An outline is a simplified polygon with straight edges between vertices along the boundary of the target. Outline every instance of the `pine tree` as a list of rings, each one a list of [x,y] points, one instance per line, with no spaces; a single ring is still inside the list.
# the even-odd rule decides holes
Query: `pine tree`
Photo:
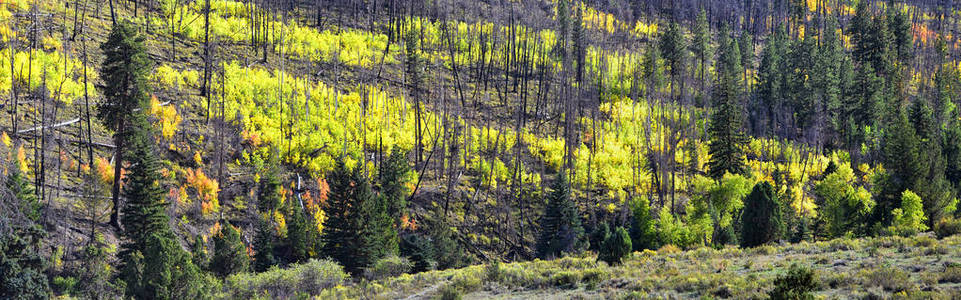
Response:
[[[739,80],[741,69],[737,46],[730,37],[726,28],[722,28],[721,35],[716,80],[713,93],[714,111],[711,117],[709,127],[709,152],[711,157],[708,163],[711,178],[720,179],[725,173],[740,174],[746,171],[744,166],[742,145],[746,144],[746,138],[742,131],[742,114],[739,100],[741,89]]]
[[[153,130],[147,119],[145,113],[141,112],[133,115],[130,121],[133,126],[128,130],[128,145],[126,157],[130,158],[130,165],[125,179],[124,194],[127,203],[124,207],[122,219],[124,227],[123,235],[126,239],[121,256],[136,251],[143,251],[146,246],[147,238],[153,234],[165,235],[171,232],[169,225],[169,218],[165,212],[167,205],[164,199],[165,191],[161,183],[162,179],[160,172],[161,165],[155,148]]]
[[[105,43],[101,45],[105,58],[100,74],[104,83],[101,91],[105,99],[98,107],[97,116],[109,130],[114,131],[114,138],[116,153],[114,173],[113,192],[113,211],[110,218],[110,223],[119,229],[120,222],[119,213],[121,209],[120,200],[121,188],[120,181],[121,167],[126,160],[124,156],[126,151],[128,127],[135,125],[132,121],[136,110],[142,110],[149,107],[149,86],[147,81],[148,75],[151,71],[151,63],[144,44],[144,38],[137,33],[137,26],[132,22],[125,20],[115,24]]]
[[[710,42],[711,42],[710,29],[710,24],[708,23],[705,10],[702,8],[699,12],[694,26],[692,30],[693,38],[690,49],[698,63],[699,69],[698,73],[699,75],[698,79],[700,84],[701,89],[703,89],[704,82],[711,55],[712,57]]]
[[[280,207],[282,200],[281,188],[282,188],[279,176],[279,170],[275,167],[269,167],[260,179],[259,183],[257,209],[262,213],[271,213],[276,209]]]
[[[606,239],[598,256],[598,260],[604,261],[611,265],[620,264],[623,258],[630,254],[632,247],[631,239],[626,229],[622,227],[617,227]]]
[[[780,206],[777,202],[773,187],[768,181],[762,181],[754,186],[751,193],[746,197],[741,218],[741,247],[754,247],[759,246],[777,239],[782,229]]]
[[[396,254],[398,250],[397,236],[383,199],[372,193],[368,180],[361,171],[361,165],[349,171],[343,162],[339,161],[336,167],[328,176],[330,190],[324,211],[327,215],[322,240],[324,244],[323,253],[342,264],[350,274],[360,275],[363,268],[388,254]]]
[[[275,248],[274,243],[275,238],[274,229],[271,225],[270,221],[265,217],[258,217],[257,225],[255,233],[255,238],[253,244],[254,253],[253,269],[257,272],[263,272],[267,270],[278,263],[274,255]]]
[[[410,168],[407,158],[407,153],[403,152],[399,147],[394,147],[388,157],[388,159],[381,164],[378,174],[378,182],[380,194],[386,199],[388,215],[398,223],[400,219],[405,213],[407,208],[407,198],[410,191],[406,186],[410,178]]]
[[[247,248],[241,239],[240,232],[232,224],[225,223],[220,226],[220,231],[214,236],[213,240],[215,251],[211,263],[211,269],[222,278],[232,274],[247,271],[250,259],[247,255]]]
[[[674,96],[673,89],[681,90],[674,87],[679,85],[677,83],[686,72],[687,50],[686,42],[681,27],[675,22],[671,22],[665,32],[661,37],[658,44],[661,54],[669,71],[672,91],[672,97]]]
[[[890,224],[891,211],[899,206],[902,192],[908,189],[914,189],[922,175],[922,163],[918,155],[920,143],[913,127],[909,122],[904,113],[899,113],[895,123],[885,130],[882,147],[883,163],[886,169],[886,173],[881,181],[879,192],[873,220],[874,224],[879,222],[883,225]]]
[[[303,262],[310,258],[310,253],[312,252],[310,240],[310,229],[303,210],[298,202],[287,202],[290,207],[287,219],[287,244],[289,252],[287,256],[288,260],[292,263],[298,263]]]
[[[600,251],[604,243],[607,239],[611,232],[609,225],[605,222],[601,222],[590,234],[589,241],[590,242],[589,249],[595,251]]]
[[[757,118],[752,122],[755,129],[767,127],[772,131],[769,133],[775,133],[776,126],[778,126],[776,118],[780,111],[780,103],[784,97],[782,90],[783,82],[782,69],[786,68],[783,58],[785,50],[783,32],[783,28],[779,27],[775,34],[770,36],[762,51],[760,64],[758,68],[757,82],[758,81],[757,91],[759,106],[766,110],[767,120],[766,126]],[[762,133],[765,130],[759,130],[758,133]]]
[[[581,225],[580,216],[573,202],[570,198],[570,191],[566,174],[562,171],[555,180],[552,192],[548,197],[544,212],[539,222],[541,232],[536,247],[538,256],[545,259],[558,257],[565,253],[575,253],[583,250],[586,245],[583,235],[584,231]]]
[[[180,247],[172,233],[152,233],[146,238],[144,252],[134,251],[126,256],[124,265],[121,270],[121,277],[126,285],[126,296],[136,299],[156,299],[160,300],[177,299],[212,299],[213,292],[216,287],[216,280],[201,272],[199,268],[193,264],[188,253]]]
[[[649,202],[647,199],[637,198],[632,201],[632,210],[633,216],[629,233],[632,239],[633,251],[640,251],[646,249],[654,250],[657,246],[657,234],[654,227],[655,220],[650,211]]]
[[[50,291],[46,274],[47,264],[40,252],[46,233],[39,223],[41,206],[32,188],[16,166],[8,167],[9,174],[0,188],[0,205],[4,206],[3,220],[0,224],[0,299],[48,299]]]

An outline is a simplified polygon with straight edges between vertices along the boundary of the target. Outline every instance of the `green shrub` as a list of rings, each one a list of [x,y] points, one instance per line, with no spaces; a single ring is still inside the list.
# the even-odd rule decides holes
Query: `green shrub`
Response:
[[[287,269],[273,268],[265,272],[256,274],[246,273],[241,273],[229,276],[225,281],[226,289],[230,294],[228,298],[237,299],[252,298],[265,294],[277,297],[284,295],[296,295],[300,293],[311,295],[319,294],[322,290],[336,286],[345,282],[348,277],[341,266],[329,260],[316,260],[312,259],[302,264],[293,265]]]
[[[628,255],[631,251],[632,246],[630,237],[626,230],[622,227],[618,227],[608,238],[602,247],[598,256],[598,259],[606,262],[610,265],[619,264],[624,257]]]
[[[365,270],[365,277],[371,280],[384,279],[382,278],[395,277],[410,272],[414,264],[410,260],[394,255],[388,256],[378,260]]]
[[[774,282],[775,288],[769,294],[771,300],[789,300],[814,299],[812,292],[817,288],[816,278],[814,273],[811,269],[793,263],[787,273],[777,277]]]
[[[551,276],[550,281],[554,286],[564,288],[574,288],[581,280],[581,274],[575,271],[563,271],[554,274]]]
[[[961,220],[953,218],[942,218],[939,222],[934,225],[934,230],[938,238],[943,238],[961,233]]]
[[[494,259],[485,267],[486,277],[487,281],[494,282],[500,282],[503,276],[503,271],[501,268],[501,261]]]
[[[603,244],[611,233],[609,225],[605,222],[601,222],[591,233],[589,239],[590,244],[589,249],[595,251],[600,251],[603,245]]]
[[[886,267],[880,267],[870,270],[862,271],[862,286],[867,287],[880,287],[889,292],[900,292],[910,290],[914,285],[906,273],[894,267]]]
[[[752,191],[745,200],[745,206],[742,215],[742,221],[741,232],[742,230],[741,243],[741,247],[755,247],[773,241],[778,238],[782,225],[780,207],[776,200],[774,189],[768,181],[762,181],[754,186]]]
[[[938,283],[961,283],[961,266],[947,266],[944,271],[939,275],[938,279]]]
[[[438,296],[436,299],[441,300],[458,300],[462,299],[461,292],[455,287],[451,283],[442,287]]]

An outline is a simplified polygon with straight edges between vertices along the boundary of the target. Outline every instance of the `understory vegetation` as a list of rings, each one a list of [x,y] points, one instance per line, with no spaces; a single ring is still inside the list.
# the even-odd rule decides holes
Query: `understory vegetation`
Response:
[[[405,1],[318,0],[310,1],[159,0],[155,1],[13,0],[0,5],[0,299],[208,299],[535,298],[542,297],[622,299],[655,298],[913,298],[954,299],[961,288],[961,212],[957,208],[961,191],[961,41],[955,33],[959,10],[951,2],[842,0],[774,1],[635,0]]]

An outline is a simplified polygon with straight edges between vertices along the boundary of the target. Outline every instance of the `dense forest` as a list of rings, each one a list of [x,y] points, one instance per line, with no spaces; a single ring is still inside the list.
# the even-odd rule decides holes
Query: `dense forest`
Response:
[[[950,0],[722,0],[379,0],[10,0],[0,5],[0,299],[226,299],[541,298],[761,298],[782,299],[905,297],[942,299],[961,298],[961,212],[957,209],[961,183],[961,4]]]

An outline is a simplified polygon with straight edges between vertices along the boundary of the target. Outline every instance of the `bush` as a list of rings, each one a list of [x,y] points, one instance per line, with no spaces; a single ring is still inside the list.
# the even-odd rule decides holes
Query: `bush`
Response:
[[[460,291],[455,287],[451,284],[447,284],[441,288],[440,293],[436,299],[443,300],[458,300],[462,299]]]
[[[777,277],[774,282],[775,288],[769,293],[770,299],[774,300],[801,299],[814,299],[812,292],[817,288],[816,278],[814,272],[810,269],[793,263],[786,274]]]
[[[563,271],[558,273],[553,274],[550,279],[551,283],[555,286],[563,288],[575,288],[577,284],[581,281],[581,274],[576,271]]]
[[[266,294],[274,298],[284,298],[299,294],[318,295],[322,290],[336,286],[345,282],[348,277],[341,266],[329,260],[316,260],[312,259],[305,263],[292,266],[286,269],[273,268],[265,272],[256,274],[242,273],[230,276],[225,280],[226,289],[230,294],[228,298],[237,299],[252,298]]]
[[[501,262],[495,259],[490,262],[485,268],[486,274],[486,280],[492,282],[500,282],[503,276],[503,271],[501,268]]]
[[[247,271],[249,265],[250,259],[247,254],[247,248],[241,239],[240,232],[232,224],[223,224],[219,233],[215,235],[213,239],[215,247],[215,252],[210,264],[210,268],[217,274],[222,277],[241,272]]]
[[[925,224],[927,218],[924,214],[921,197],[909,190],[905,190],[902,194],[901,201],[901,207],[896,209],[892,210],[892,215],[893,219],[890,231],[896,235],[907,236],[914,235],[929,229]]]
[[[618,227],[607,239],[602,247],[598,256],[598,259],[606,262],[610,265],[619,264],[623,258],[631,252],[632,246],[630,237],[626,230],[622,227]]]
[[[961,266],[947,266],[944,271],[939,275],[938,279],[938,283],[961,283]]]
[[[609,225],[605,222],[601,222],[591,233],[589,239],[590,244],[589,249],[594,251],[598,251],[602,248],[603,244],[611,233]]]
[[[942,218],[939,222],[934,225],[934,230],[938,238],[942,238],[954,235],[961,233],[961,220],[953,218]]]
[[[741,228],[742,232],[741,243],[741,247],[755,247],[773,241],[778,238],[782,225],[780,207],[776,200],[774,190],[770,183],[763,181],[755,185],[750,195],[748,195],[745,201],[745,206],[742,215],[742,224]]]
[[[394,255],[388,256],[378,260],[365,270],[365,277],[371,280],[384,279],[382,278],[395,277],[410,272],[413,266],[410,260]]]
[[[862,278],[863,280],[862,287],[882,287],[885,291],[894,292],[900,292],[910,290],[914,285],[906,273],[894,267],[880,267],[872,270],[862,271]]]

